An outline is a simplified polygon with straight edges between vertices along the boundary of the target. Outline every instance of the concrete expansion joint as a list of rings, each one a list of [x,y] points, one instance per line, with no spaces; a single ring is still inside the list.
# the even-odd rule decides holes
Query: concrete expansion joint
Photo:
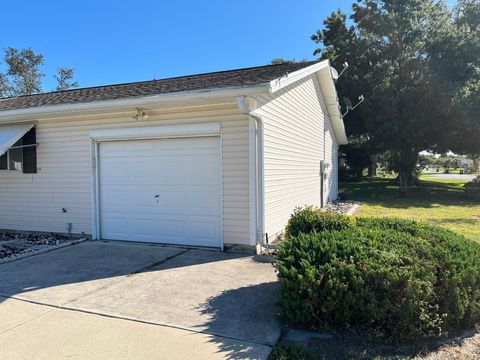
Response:
[[[37,319],[55,310],[60,310],[69,311],[108,318],[126,321],[130,321],[143,324],[188,331],[192,333],[204,334],[226,339],[240,341],[252,344],[267,346],[272,348],[271,344],[249,340],[238,337],[219,334],[214,332],[204,331],[186,326],[182,326],[166,323],[153,322],[135,319],[129,317],[107,314],[99,312],[80,309],[73,308],[63,305],[56,305],[23,299],[12,296],[1,296],[3,297],[23,302],[47,307],[52,309],[24,323],[14,327],[15,328]],[[14,328],[11,328],[1,333],[8,332]],[[189,251],[188,249],[182,253]]]
[[[127,273],[127,277],[130,277],[135,275],[149,270],[155,267],[157,267],[165,263],[166,262],[186,253],[190,251],[192,249],[186,249],[177,253],[167,257],[159,261],[149,265],[145,267],[135,271],[128,274]]]

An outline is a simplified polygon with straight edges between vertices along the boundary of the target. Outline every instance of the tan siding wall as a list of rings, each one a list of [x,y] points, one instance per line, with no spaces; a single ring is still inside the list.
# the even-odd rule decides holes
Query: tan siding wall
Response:
[[[70,118],[40,121],[37,126],[37,140],[40,145],[37,150],[39,172],[35,174],[24,174],[16,172],[0,171],[0,229],[65,232],[67,223],[73,223],[73,233],[92,233],[91,215],[91,149],[89,133],[93,129],[192,123],[199,122],[221,122],[222,124],[224,227],[224,243],[249,244],[249,171],[248,118],[239,112],[235,104],[227,105],[153,112],[145,123],[138,123],[132,119],[133,114],[116,116]],[[67,213],[62,213],[62,208],[67,208]]]
[[[281,90],[273,95],[261,96],[257,98],[259,108],[257,112],[263,116],[265,129],[265,183],[266,231],[270,237],[283,231],[288,219],[296,206],[302,206],[307,204],[320,205],[320,160],[324,159],[329,163],[325,185],[325,199],[334,200],[336,196],[336,179],[333,173],[336,168],[336,143],[321,92],[320,85],[317,78],[314,74]],[[324,135],[324,125],[327,130]]]

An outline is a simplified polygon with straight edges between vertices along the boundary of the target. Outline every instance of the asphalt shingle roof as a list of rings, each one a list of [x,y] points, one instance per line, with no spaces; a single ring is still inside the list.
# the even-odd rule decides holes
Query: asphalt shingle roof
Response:
[[[251,86],[268,82],[292,72],[313,64],[314,62],[288,63],[232,70],[162,79],[129,83],[76,89],[0,99],[0,111],[23,109],[51,105],[83,103],[97,101],[140,97],[161,94],[206,89]]]

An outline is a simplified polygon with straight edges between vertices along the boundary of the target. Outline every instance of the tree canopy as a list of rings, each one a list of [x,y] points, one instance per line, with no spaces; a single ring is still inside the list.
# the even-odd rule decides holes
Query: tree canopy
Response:
[[[6,68],[6,72],[0,72],[0,97],[27,95],[37,94],[43,91],[42,82],[45,75],[42,70],[44,63],[44,59],[43,55],[35,53],[32,49],[28,48],[20,50],[9,46],[5,50],[3,62]],[[71,88],[78,87],[78,82],[74,81],[74,70],[70,68],[61,67],[57,69],[58,73],[54,76],[57,81],[56,91],[62,91]]]
[[[334,12],[324,22],[324,27],[311,37],[320,46],[314,53],[329,59],[337,69],[347,60],[351,66],[338,81],[337,86],[340,94],[355,97],[363,93],[367,99],[358,112],[350,113],[345,119],[347,130],[356,148],[360,145],[358,139],[362,139],[362,147],[372,154],[385,152],[396,166],[401,192],[404,196],[408,184],[413,180],[413,173],[420,151],[425,150],[441,153],[452,151],[462,153],[480,153],[479,89],[480,57],[480,11],[479,0],[460,0],[452,12],[443,1],[429,0],[359,0],[352,5],[351,25],[347,25],[347,15],[341,11]]]

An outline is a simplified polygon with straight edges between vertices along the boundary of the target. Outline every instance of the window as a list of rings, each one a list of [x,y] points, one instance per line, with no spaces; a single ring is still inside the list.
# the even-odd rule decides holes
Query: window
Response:
[[[35,128],[33,128],[28,132],[19,140],[4,154],[0,156],[0,170],[20,171],[24,173],[37,173],[36,154],[36,141]]]
[[[6,153],[0,156],[0,170],[7,170],[8,168],[8,160],[7,153]]]

